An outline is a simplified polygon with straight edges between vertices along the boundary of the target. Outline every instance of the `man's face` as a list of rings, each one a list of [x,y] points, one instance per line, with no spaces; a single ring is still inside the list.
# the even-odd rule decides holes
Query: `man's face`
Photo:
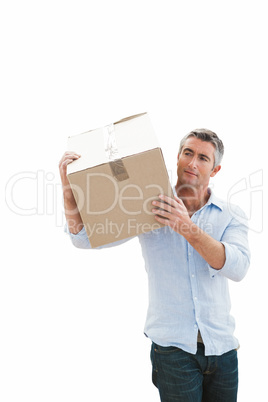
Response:
[[[179,155],[178,154],[177,171],[178,179],[180,184],[185,186],[189,185],[189,187],[199,188],[201,187],[205,188],[208,186],[210,177],[213,177],[220,170],[220,166],[216,166],[213,170],[214,162],[214,153],[215,149],[212,143],[203,141],[194,137],[189,137],[186,141]]]

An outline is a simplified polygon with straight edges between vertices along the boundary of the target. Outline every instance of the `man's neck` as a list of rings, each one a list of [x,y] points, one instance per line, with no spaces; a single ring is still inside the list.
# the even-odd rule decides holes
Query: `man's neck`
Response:
[[[190,216],[191,216],[197,211],[203,207],[207,202],[210,196],[210,194],[208,190],[208,186],[204,187],[197,187],[181,185],[178,181],[175,187],[176,193],[179,198],[181,198],[185,205]]]

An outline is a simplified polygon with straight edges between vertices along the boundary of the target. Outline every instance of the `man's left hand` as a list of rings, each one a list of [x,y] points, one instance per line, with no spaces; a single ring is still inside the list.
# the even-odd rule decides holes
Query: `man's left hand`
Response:
[[[159,197],[161,201],[153,201],[152,203],[154,207],[152,211],[155,215],[155,219],[160,223],[171,227],[175,231],[183,236],[189,233],[193,224],[191,220],[187,210],[182,200],[175,196],[174,199],[167,196],[161,194]]]

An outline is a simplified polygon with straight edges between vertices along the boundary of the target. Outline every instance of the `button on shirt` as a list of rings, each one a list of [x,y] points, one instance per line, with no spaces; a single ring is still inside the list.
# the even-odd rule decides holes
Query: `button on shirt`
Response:
[[[212,193],[207,203],[191,217],[192,221],[204,231],[224,245],[226,256],[225,264],[221,270],[213,269],[187,241],[184,237],[166,226],[156,230],[139,235],[140,242],[148,276],[149,292],[149,303],[144,333],[154,342],[162,346],[175,346],[193,354],[197,352],[197,335],[199,329],[205,346],[205,355],[220,355],[238,347],[238,341],[234,336],[235,323],[233,318],[230,314],[231,305],[228,287],[228,279],[235,281],[241,281],[248,270],[250,257],[247,236],[247,223],[245,215],[239,207],[225,203]],[[73,243],[76,247],[90,248],[90,244],[84,228],[77,235],[70,234]],[[119,245],[125,241],[118,241],[108,246]]]

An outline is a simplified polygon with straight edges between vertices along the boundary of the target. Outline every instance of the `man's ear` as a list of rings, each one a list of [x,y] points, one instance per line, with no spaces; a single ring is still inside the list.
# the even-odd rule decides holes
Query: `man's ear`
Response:
[[[214,169],[213,169],[211,174],[210,177],[214,177],[220,170],[221,169],[221,165],[216,166]]]

